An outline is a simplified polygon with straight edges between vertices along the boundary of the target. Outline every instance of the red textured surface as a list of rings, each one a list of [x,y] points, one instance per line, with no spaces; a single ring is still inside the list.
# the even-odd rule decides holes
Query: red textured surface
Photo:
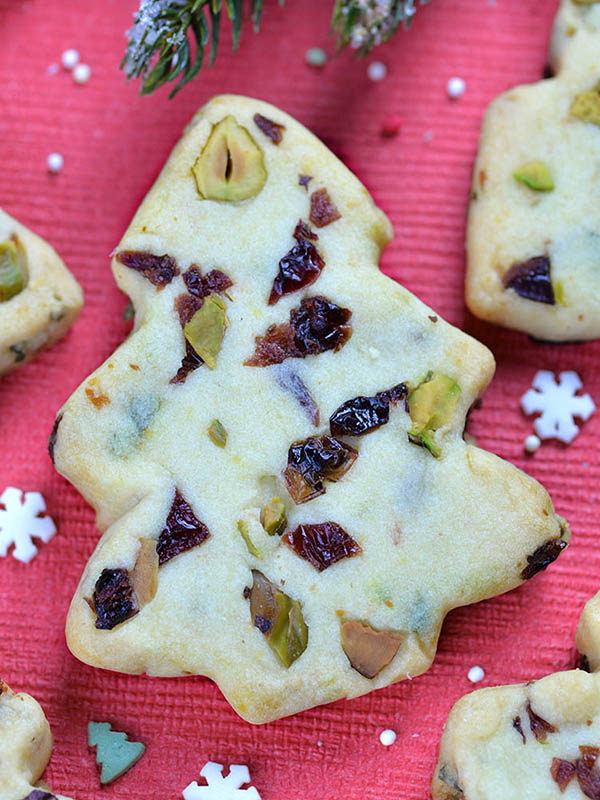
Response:
[[[82,800],[176,798],[207,760],[247,764],[263,800],[415,800],[427,797],[443,723],[454,700],[472,688],[465,675],[477,663],[487,671],[481,686],[530,679],[574,665],[573,632],[584,601],[597,590],[600,559],[594,542],[598,499],[600,414],[591,419],[571,447],[546,443],[533,459],[524,457],[522,442],[532,425],[519,412],[518,401],[538,369],[577,369],[591,395],[600,401],[599,342],[562,346],[534,345],[525,336],[476,322],[463,305],[463,234],[470,173],[482,112],[489,99],[512,85],[541,77],[555,0],[437,0],[418,13],[413,29],[378,51],[390,69],[387,79],[376,85],[366,78],[366,64],[344,55],[319,72],[306,66],[302,57],[309,46],[330,46],[327,36],[331,0],[290,0],[284,10],[266,0],[263,30],[256,38],[247,27],[237,56],[230,56],[226,39],[216,66],[169,103],[164,92],[143,100],[117,70],[135,1],[0,0],[0,204],[55,245],[84,287],[87,305],[67,339],[0,382],[0,492],[7,485],[43,492],[60,531],[30,565],[0,559],[0,673],[16,689],[31,692],[43,703],[57,742],[46,777],[55,788]],[[350,702],[338,702],[260,728],[239,720],[212,683],[205,679],[152,679],[101,672],[78,663],[65,648],[63,621],[81,571],[97,540],[92,512],[74,489],[55,473],[45,451],[55,412],[75,387],[122,341],[129,327],[120,318],[126,301],[112,281],[108,257],[193,111],[213,94],[228,91],[256,95],[283,107],[319,135],[362,179],[392,220],[397,236],[383,258],[383,268],[449,320],[490,345],[498,361],[497,375],[470,427],[482,445],[526,469],[548,487],[558,509],[573,525],[573,545],[552,568],[509,595],[451,613],[444,627],[437,659],[427,675]],[[105,720],[147,744],[147,754],[132,771],[109,788],[100,790],[93,758],[85,744],[88,719]],[[46,70],[67,47],[77,47],[93,71],[89,84],[77,87],[63,70],[51,77]],[[467,94],[453,103],[445,96],[446,79],[455,74],[466,78]],[[378,133],[386,114],[404,118],[400,136],[383,140]],[[46,174],[46,155],[54,150],[65,155],[65,168],[58,177]],[[399,733],[395,746],[383,749],[377,735],[389,726]]]

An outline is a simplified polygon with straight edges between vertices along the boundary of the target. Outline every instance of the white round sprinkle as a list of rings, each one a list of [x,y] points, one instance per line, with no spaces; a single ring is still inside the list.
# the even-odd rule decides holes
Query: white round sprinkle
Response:
[[[320,747],[322,747],[323,743],[321,740],[318,740],[317,742],[317,746]]]
[[[308,65],[316,67],[321,67],[325,65],[328,59],[327,54],[322,48],[318,47],[312,47],[307,50],[305,54],[305,59]]]
[[[91,69],[88,65],[84,64],[78,64],[74,69],[72,74],[75,82],[79,84],[84,84],[88,82],[91,76]]]
[[[468,678],[472,683],[476,683],[480,681],[485,677],[485,673],[483,669],[479,666],[473,666],[468,673]]]
[[[49,172],[53,173],[57,173],[61,171],[64,165],[64,159],[62,155],[58,153],[51,153],[47,158],[47,167]]]
[[[453,77],[449,79],[447,86],[447,90],[448,96],[452,99],[456,99],[462,95],[463,95],[466,89],[466,85],[465,80],[459,77]]]
[[[74,49],[67,49],[62,53],[61,60],[62,65],[65,69],[70,70],[74,68],[78,64],[80,57],[80,55],[78,51]]]
[[[525,450],[529,453],[533,453],[537,451],[541,444],[541,440],[536,434],[532,434],[527,436],[524,442],[524,446]]]
[[[388,70],[385,64],[376,60],[375,62],[370,63],[367,69],[367,74],[370,80],[377,82],[383,80],[387,75]]]
[[[387,747],[392,745],[396,741],[397,735],[395,731],[391,729],[386,729],[381,732],[380,736],[380,740],[381,744]]]

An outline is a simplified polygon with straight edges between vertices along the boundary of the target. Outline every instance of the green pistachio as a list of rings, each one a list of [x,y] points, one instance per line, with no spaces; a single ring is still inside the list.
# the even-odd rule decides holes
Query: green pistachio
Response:
[[[220,350],[225,330],[229,324],[226,314],[226,308],[225,301],[217,294],[212,294],[205,299],[203,304],[184,328],[185,337],[194,350],[204,361],[210,369],[215,369],[217,356]]]
[[[536,191],[552,191],[555,187],[549,168],[543,161],[532,161],[522,165],[522,166],[513,172],[513,177],[518,181],[525,184],[530,188]]]
[[[287,524],[286,511],[285,506],[279,497],[273,497],[263,508],[261,512],[260,521],[268,535],[283,534]]]
[[[289,597],[257,570],[253,570],[253,584],[250,594],[250,611],[253,624],[264,634],[270,646],[286,669],[305,651],[308,643],[308,629],[305,623],[300,602]]]
[[[576,96],[571,105],[569,114],[585,122],[600,126],[600,82],[592,89],[581,93]]]
[[[249,532],[249,528],[248,524],[246,520],[239,520],[237,524],[238,530],[242,537],[245,543],[249,553],[253,556],[257,558],[261,558],[261,553],[254,544],[251,539]]]
[[[228,434],[226,429],[218,419],[214,419],[211,423],[208,429],[208,434],[212,442],[217,446],[221,448],[225,448],[227,442]]]
[[[23,265],[23,255],[22,251],[14,240],[7,240],[0,243],[0,302],[7,301],[21,292],[25,285],[25,271]]]
[[[461,393],[460,387],[453,379],[441,374],[434,375],[430,373],[418,387],[411,392],[408,398],[409,412],[413,425],[407,436],[410,441],[428,449],[434,457],[438,458],[442,453],[433,436],[433,432],[444,426],[449,424],[457,408]]]

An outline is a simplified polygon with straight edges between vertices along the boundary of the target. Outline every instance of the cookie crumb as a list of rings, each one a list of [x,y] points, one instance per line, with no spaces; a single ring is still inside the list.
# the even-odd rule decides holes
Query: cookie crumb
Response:
[[[61,60],[62,66],[67,70],[71,70],[79,63],[80,55],[78,51],[71,48],[66,50],[62,53]]]
[[[391,729],[386,729],[381,732],[380,736],[380,740],[381,744],[387,747],[391,746],[396,741],[397,735],[395,731]]]
[[[540,438],[536,434],[531,434],[525,438],[524,443],[524,448],[526,452],[531,453],[535,453],[539,448],[541,444]]]
[[[50,153],[47,158],[47,168],[49,172],[54,174],[59,173],[62,169],[64,165],[64,159],[62,155],[58,153]]]
[[[91,76],[91,69],[88,65],[84,64],[77,64],[73,70],[73,79],[76,83],[81,85],[87,83]]]
[[[469,681],[476,683],[480,681],[485,677],[485,673],[483,669],[479,666],[474,666],[470,668],[467,676]]]
[[[466,89],[466,83],[464,79],[459,77],[453,76],[455,77],[450,78],[447,84],[447,93],[450,99],[456,99],[463,95]]]
[[[368,65],[367,72],[368,77],[371,81],[378,82],[382,80],[387,76],[388,70],[386,65],[382,62],[378,61],[375,61]]]

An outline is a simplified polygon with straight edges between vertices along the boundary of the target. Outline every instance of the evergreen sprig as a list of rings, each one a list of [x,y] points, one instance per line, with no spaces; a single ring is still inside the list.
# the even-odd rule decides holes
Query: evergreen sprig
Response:
[[[204,63],[205,51],[209,47],[209,65],[213,65],[218,49],[222,12],[226,13],[232,25],[233,50],[237,49],[241,33],[244,14],[244,0],[140,0],[140,7],[134,18],[134,24],[127,32],[128,43],[121,67],[129,78],[141,78],[141,95],[149,94],[167,83],[176,83],[169,96],[171,97],[200,72]],[[365,56],[375,46],[389,39],[402,23],[408,27],[416,11],[416,3],[421,4],[429,0],[335,0],[332,19],[332,29],[339,50],[349,45]],[[249,16],[255,31],[259,31],[264,0],[249,0]]]

